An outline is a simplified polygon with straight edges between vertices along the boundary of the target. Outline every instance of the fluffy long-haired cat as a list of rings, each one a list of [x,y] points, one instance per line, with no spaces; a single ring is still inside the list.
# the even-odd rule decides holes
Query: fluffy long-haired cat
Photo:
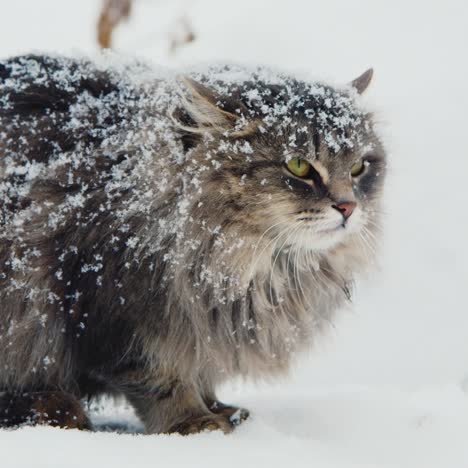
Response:
[[[210,428],[230,432],[249,412],[217,401],[216,387],[231,376],[263,377],[284,372],[297,351],[306,348],[333,319],[334,312],[349,299],[353,277],[373,260],[386,162],[383,147],[375,133],[372,115],[362,107],[360,95],[370,83],[371,70],[341,89],[301,80],[262,68],[219,67],[183,76],[158,72],[139,64],[122,65],[46,56],[20,56],[0,63],[0,425],[45,424],[89,429],[90,423],[79,401],[86,396],[107,393],[124,395],[137,411],[148,433],[191,433]]]

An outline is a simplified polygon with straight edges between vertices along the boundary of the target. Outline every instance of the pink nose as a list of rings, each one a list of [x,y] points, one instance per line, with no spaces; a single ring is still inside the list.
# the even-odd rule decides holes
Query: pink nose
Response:
[[[333,205],[332,206],[333,208],[340,212],[343,216],[346,221],[351,215],[356,207],[356,203],[354,202],[344,202]]]

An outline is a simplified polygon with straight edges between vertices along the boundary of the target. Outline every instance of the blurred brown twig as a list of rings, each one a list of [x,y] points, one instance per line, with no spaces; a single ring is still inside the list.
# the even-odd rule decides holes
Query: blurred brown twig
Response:
[[[111,48],[113,31],[122,20],[127,20],[130,16],[132,8],[133,0],[103,0],[103,6],[98,20],[97,29],[98,43],[101,48]],[[189,20],[184,14],[175,21],[169,34],[169,53],[174,54],[181,46],[195,41],[195,35]]]
[[[97,28],[98,30],[98,42],[101,48],[110,48],[112,45],[112,34],[114,29],[121,21],[129,18],[131,11],[132,0],[104,0],[103,8],[100,15]]]

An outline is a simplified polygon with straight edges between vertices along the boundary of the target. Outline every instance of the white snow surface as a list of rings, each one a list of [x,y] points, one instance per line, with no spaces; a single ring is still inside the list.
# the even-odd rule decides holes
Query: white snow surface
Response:
[[[192,436],[144,436],[134,414],[123,404],[106,402],[92,411],[97,434],[37,427],[0,432],[1,468],[84,466],[139,467],[159,466],[275,466],[453,468],[468,466],[468,394],[468,318],[465,291],[468,286],[468,223],[463,209],[468,206],[466,132],[468,66],[466,60],[468,3],[456,0],[416,2],[372,0],[326,1],[292,0],[136,0],[132,19],[117,30],[116,44],[119,51],[144,58],[156,64],[172,67],[201,63],[234,62],[252,65],[264,64],[295,73],[309,73],[335,84],[343,84],[373,65],[376,76],[365,98],[378,112],[389,150],[390,170],[386,200],[386,232],[379,272],[360,283],[352,311],[343,311],[331,335],[325,336],[309,355],[301,358],[287,381],[250,384],[237,381],[221,391],[222,400],[250,408],[252,417],[231,435],[209,433]],[[98,0],[17,0],[1,6],[0,57],[33,51],[95,54],[94,28],[99,6]],[[191,20],[197,39],[169,57],[167,33],[182,13]]]

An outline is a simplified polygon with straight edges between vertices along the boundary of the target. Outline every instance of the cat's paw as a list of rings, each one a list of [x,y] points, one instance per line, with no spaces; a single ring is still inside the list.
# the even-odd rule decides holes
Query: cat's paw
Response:
[[[235,406],[227,405],[218,401],[213,401],[210,405],[209,409],[214,413],[223,416],[228,420],[231,425],[235,426],[239,425],[248,418],[250,414],[248,410],[244,408],[240,408]]]
[[[232,432],[235,425],[229,422],[225,417],[213,415],[204,416],[188,419],[173,426],[167,433],[177,433],[183,435],[187,435],[194,434],[206,431],[212,431],[221,430],[226,434]]]
[[[238,426],[239,425],[248,418],[250,414],[248,410],[244,408],[237,408],[233,407],[234,411],[228,415],[230,424],[234,426]]]

